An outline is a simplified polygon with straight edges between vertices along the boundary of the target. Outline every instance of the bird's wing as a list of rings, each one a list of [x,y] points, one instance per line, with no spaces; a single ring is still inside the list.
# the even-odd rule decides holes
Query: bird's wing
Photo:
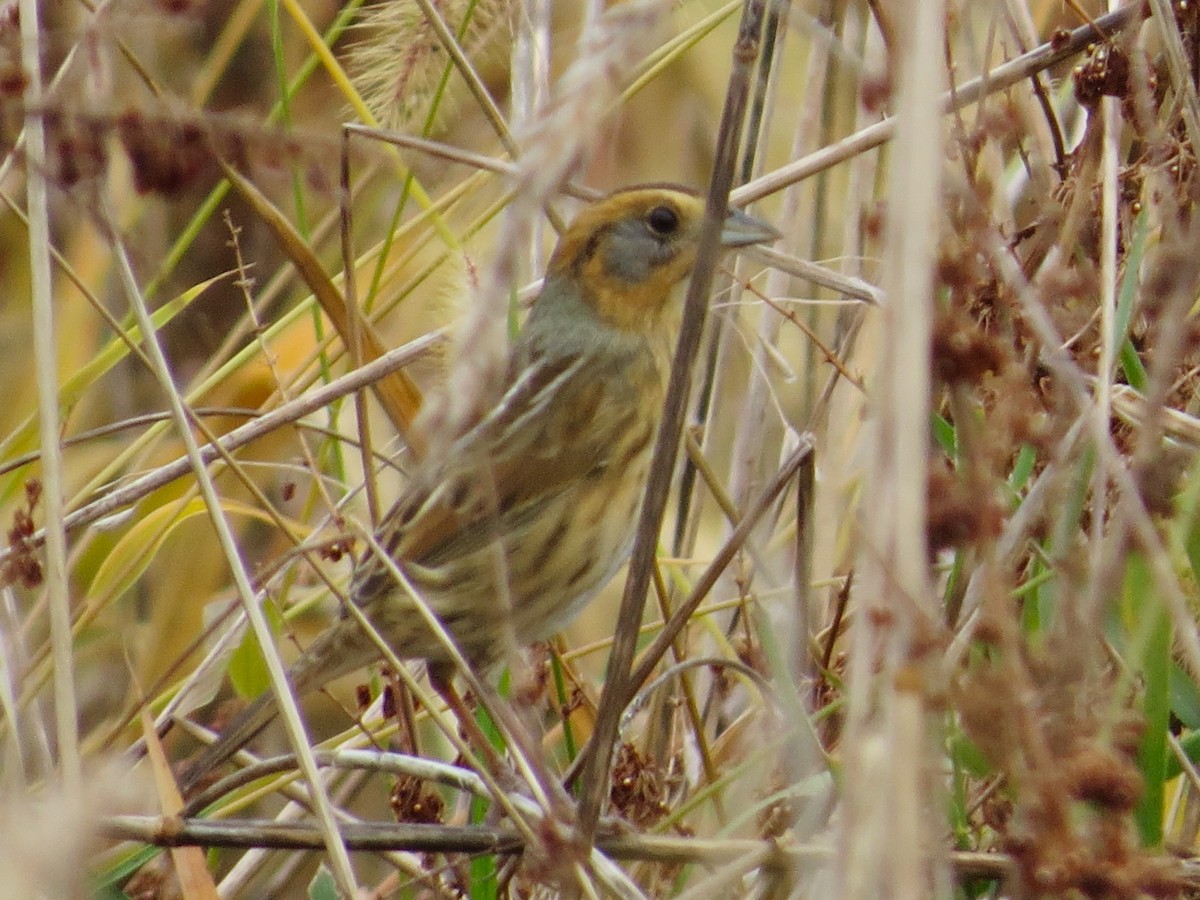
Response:
[[[382,544],[394,560],[435,566],[440,560],[472,552],[504,532],[504,522],[536,515],[540,509],[582,478],[603,468],[611,455],[611,430],[596,418],[606,416],[604,374],[588,372],[591,358],[583,355],[536,359],[523,370],[493,409],[445,455],[440,464],[419,475],[381,520],[378,531]],[[359,597],[370,595],[380,579],[392,580],[379,561],[367,558],[355,573],[352,595]]]

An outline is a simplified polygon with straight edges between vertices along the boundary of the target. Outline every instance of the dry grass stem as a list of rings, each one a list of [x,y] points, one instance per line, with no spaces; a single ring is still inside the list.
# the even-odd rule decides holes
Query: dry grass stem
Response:
[[[1196,3],[1016,0],[995,4],[918,2],[394,0],[379,5],[234,2],[217,20],[186,3],[68,8],[17,0],[0,10],[0,246],[14,248],[0,266],[0,519],[0,895],[496,897],[1200,897],[1200,225],[1200,8]],[[662,209],[604,222],[546,266],[565,224],[622,185],[707,185],[672,365],[659,293],[641,317],[650,247],[669,255]],[[508,375],[512,354],[641,334],[654,320],[656,381],[608,381],[618,350],[594,371],[603,397],[582,413],[530,379],[554,429],[532,430]],[[561,595],[568,577],[611,577],[592,544],[552,524],[606,516],[604,561],[631,544],[630,561],[548,645],[517,646],[537,631],[508,615],[519,597]],[[284,671],[338,621],[364,668],[315,689]],[[266,690],[285,714],[205,779],[194,762]],[[653,455],[645,496],[606,488],[551,518],[537,492],[635,470]],[[572,439],[653,386],[663,415],[571,456]],[[445,612],[454,546],[496,568],[476,602]],[[777,227],[778,241],[717,258],[730,204]],[[543,336],[542,297],[628,314],[611,333],[568,317]],[[463,654],[464,619],[493,610],[498,660]],[[364,560],[386,556],[379,520],[397,521],[397,558],[376,572],[396,593],[363,591]],[[514,570],[510,518],[545,531]],[[461,449],[498,420],[507,426],[476,464]],[[416,633],[447,660],[423,668]]]

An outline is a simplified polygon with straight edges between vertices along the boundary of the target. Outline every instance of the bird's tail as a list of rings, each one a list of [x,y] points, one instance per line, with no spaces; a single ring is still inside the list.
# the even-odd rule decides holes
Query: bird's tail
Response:
[[[319,636],[292,666],[288,673],[291,689],[297,698],[314,689],[365,665],[377,655],[375,648],[354,621],[343,619]],[[240,749],[266,728],[279,712],[273,691],[269,690],[256,699],[229,724],[218,740],[205,749],[184,771],[179,778],[180,791],[186,796],[214,769],[226,762]]]
[[[217,740],[206,748],[181,774],[178,780],[181,793],[187,798],[208,774],[231,758],[235,753],[259,734],[277,716],[278,708],[273,692],[269,690],[257,698],[232,721]]]

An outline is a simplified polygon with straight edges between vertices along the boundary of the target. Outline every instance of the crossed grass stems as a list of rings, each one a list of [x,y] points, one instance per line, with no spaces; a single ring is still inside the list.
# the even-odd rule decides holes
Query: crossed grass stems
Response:
[[[836,147],[824,149],[811,157],[794,163],[783,170],[745,186],[733,194],[734,198],[749,200],[780,188],[790,179],[798,180],[888,139],[890,135],[886,127],[877,127],[840,142]],[[1014,79],[1025,77],[1056,60],[1078,51],[1081,40],[1094,40],[1094,33],[1087,29],[1079,29],[1068,42],[1056,42],[1056,46],[1047,45],[1026,55],[1027,59],[1015,61],[1006,67],[1005,76]],[[280,416],[248,424],[240,436],[236,430],[225,436],[219,441],[210,442],[213,449],[204,451],[210,459],[215,459],[220,452],[216,447],[225,447],[229,451],[235,448],[240,440],[249,440],[250,435],[274,428],[294,415],[304,415],[299,410],[306,408],[313,402],[311,397],[305,397],[293,407],[289,402],[276,411]],[[362,375],[362,370],[355,370],[359,376],[342,384],[343,379],[333,383],[339,385],[336,389],[320,395],[330,398],[340,395],[338,391],[359,389],[378,373],[385,371],[388,366],[403,364],[396,361],[405,358],[406,348],[399,352],[382,358],[387,364],[365,370],[370,375]],[[984,95],[984,89],[989,92],[1002,89],[1013,82],[1001,77],[999,73],[993,73],[989,79],[978,81],[977,93],[972,93],[971,86],[964,86],[955,94],[951,95],[950,104],[960,106]],[[764,512],[769,508],[782,488],[796,472],[807,457],[798,450],[798,455],[782,467],[777,478],[780,484],[772,487],[774,493],[764,492],[756,506],[762,506]],[[751,518],[749,511],[723,550],[709,567],[715,580],[729,560],[741,547],[740,540],[735,544],[735,539],[742,531],[749,532],[751,526],[746,524]],[[115,492],[98,502],[106,502],[109,509],[118,509],[137,496],[140,490],[150,490],[151,482],[147,481],[130,492],[131,485],[125,487],[125,493]],[[635,586],[627,590],[627,597],[637,594],[639,589],[644,593],[652,572],[644,560],[633,571],[630,582]],[[624,642],[631,649],[637,634],[637,618],[623,617],[615,640],[617,644]],[[88,521],[94,521],[104,507],[93,504],[80,510],[67,519],[68,526],[83,524]],[[654,666],[649,653],[645,663],[639,667],[637,674],[625,681],[623,674],[609,683],[624,683],[624,691],[644,679],[644,669]],[[1127,16],[1123,13],[1113,15],[1099,23],[1111,36],[1125,23]],[[639,528],[639,533],[657,533],[654,510],[649,507]],[[603,707],[611,717],[618,715],[628,699],[627,695]],[[718,175],[728,178],[732,170],[732,156],[717,168]],[[179,468],[174,476],[163,474],[169,470],[163,469],[153,475],[157,479],[169,479],[182,474],[188,470],[186,465]],[[661,465],[657,469],[659,484],[663,486],[668,470]],[[739,128],[728,127],[721,133],[725,138],[741,132]],[[671,639],[660,637],[655,646],[665,650]],[[673,394],[676,404],[682,404],[685,395],[677,389]],[[708,571],[693,593],[697,604],[703,595],[698,596],[699,586],[708,576]],[[353,257],[346,261],[345,271],[353,271]],[[718,206],[723,200],[726,192],[718,192],[718,199],[713,203]],[[503,714],[499,713],[492,718],[503,719]],[[687,616],[679,616],[678,620],[681,624]],[[494,797],[498,799],[504,792],[498,792]],[[703,284],[704,278],[699,278],[696,283]],[[415,352],[414,348],[407,348],[407,353]],[[1022,71],[1021,66],[1028,66],[1028,71]],[[758,132],[754,129],[750,129],[751,135]],[[592,799],[590,804],[595,805],[596,800]],[[319,408],[319,403],[310,408]],[[350,208],[348,202],[343,209]],[[131,829],[125,836],[133,834]],[[677,407],[682,413],[682,405]],[[257,432],[251,426],[257,426]]]

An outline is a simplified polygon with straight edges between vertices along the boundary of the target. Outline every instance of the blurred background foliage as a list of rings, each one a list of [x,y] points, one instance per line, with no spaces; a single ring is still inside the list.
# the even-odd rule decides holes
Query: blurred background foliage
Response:
[[[1113,37],[1135,75],[1121,77],[1091,49],[1040,73],[1041,96],[1026,81],[946,118],[945,206],[936,249],[931,458],[909,474],[929,486],[927,536],[940,613],[929,643],[948,653],[938,683],[923,688],[945,727],[926,763],[942,775],[953,849],[1009,852],[1035,895],[1137,896],[1184,883],[1159,865],[1164,845],[1192,856],[1200,823],[1200,787],[1180,774],[1199,753],[1200,694],[1172,611],[1135,540],[1102,545],[1110,481],[1092,481],[1097,456],[1071,436],[1077,417],[1013,278],[1001,273],[987,241],[1002,238],[1080,371],[1096,374],[1102,339],[1095,306],[1105,277],[1119,303],[1117,384],[1145,392],[1164,353],[1170,379],[1151,420],[1118,390],[1110,429],[1169,552],[1168,565],[1194,606],[1196,553],[1194,466],[1195,378],[1194,152],[1180,119],[1194,98],[1171,79],[1157,32],[1146,24]],[[349,142],[350,200],[341,194],[342,123],[376,125],[504,162],[531,134],[609,3],[446,0],[434,5],[470,64],[477,88],[461,75],[418,3],[398,0],[376,6],[283,0],[123,0],[98,6],[54,0],[43,5],[42,66],[54,83],[37,111],[48,127],[58,364],[69,511],[181,456],[161,392],[140,356],[99,209],[106,203],[156,315],[178,390],[218,436],[351,367],[342,342],[259,207],[226,181],[219,159],[235,167],[281,210],[339,291],[349,273],[362,311],[390,347],[461,322],[506,220],[507,178],[444,154],[355,135]],[[885,334],[867,304],[745,259],[724,279],[698,374],[694,436],[713,475],[691,503],[673,501],[661,546],[662,596],[680,599],[729,532],[716,487],[744,510],[804,430],[814,434],[818,472],[809,581],[797,592],[796,507],[782,503],[730,566],[679,648],[679,657],[721,657],[771,675],[772,634],[805,671],[796,696],[811,718],[780,728],[748,679],[706,668],[637,721],[612,800],[637,828],[724,837],[825,835],[832,825],[846,698],[852,575],[862,553],[863,482],[877,451],[866,394]],[[119,752],[138,739],[137,709],[161,710],[231,618],[237,596],[193,479],[185,476],[71,533],[69,567],[81,725],[88,756]],[[285,654],[319,632],[337,606],[314,566],[339,585],[349,576],[340,516],[367,518],[354,403],[348,399],[260,437],[212,470],[248,568],[265,586]],[[623,92],[588,128],[574,184],[600,192],[640,181],[707,185],[740,4],[691,0],[665,6],[641,64],[616,76]],[[772,71],[742,181],[752,181],[878,122],[892,109],[897,3],[792,2],[768,58]],[[16,547],[39,468],[21,129],[25,112],[16,14],[0,7],[0,385],[0,515]],[[886,216],[895,212],[887,147],[866,149],[795,184],[769,189],[753,210],[781,227],[787,253],[878,285]],[[1099,2],[949,3],[946,77],[956,86],[1105,12]],[[564,762],[588,733],[621,580],[554,644],[567,673],[562,687],[533,681],[548,757]],[[11,570],[2,620],[11,691],[35,724],[5,742],[49,748],[43,716],[50,664],[44,590]],[[1097,95],[1122,98],[1116,269],[1102,267]],[[196,701],[263,690],[262,662],[249,638],[205,679]],[[306,705],[320,735],[350,733],[361,675]],[[385,498],[395,492],[408,461],[386,417],[373,406],[371,437]],[[517,291],[537,279],[556,235],[547,216],[519,262]],[[406,370],[425,395],[436,397],[452,355],[441,344]],[[640,863],[633,872],[650,895],[676,892],[695,872]],[[1195,75],[1200,27],[1187,3],[1169,4]],[[347,274],[337,231],[340,208],[351,210],[354,260]],[[1026,523],[1021,506],[1045,473],[1052,483]],[[997,879],[963,877],[959,895],[984,896]],[[278,896],[302,890],[287,870],[268,882]],[[811,628],[789,644],[801,594]],[[302,541],[326,546],[318,563],[298,557]],[[550,206],[563,219],[581,202],[566,194]],[[169,749],[183,757],[194,745],[173,733]],[[115,883],[113,854],[98,867]],[[479,86],[501,113],[488,117]],[[660,620],[652,593],[647,631]],[[1138,94],[1138,65],[1153,76]],[[1159,354],[1164,333],[1182,338]],[[362,803],[379,814],[380,791]]]

